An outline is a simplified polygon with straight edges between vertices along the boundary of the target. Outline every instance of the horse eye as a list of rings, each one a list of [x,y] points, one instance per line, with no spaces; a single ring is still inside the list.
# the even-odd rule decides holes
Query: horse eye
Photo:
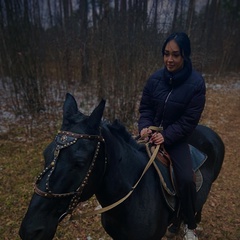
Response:
[[[86,156],[84,156],[84,154],[80,151],[76,151],[74,155],[74,160],[77,166],[82,167],[84,167],[86,163]]]

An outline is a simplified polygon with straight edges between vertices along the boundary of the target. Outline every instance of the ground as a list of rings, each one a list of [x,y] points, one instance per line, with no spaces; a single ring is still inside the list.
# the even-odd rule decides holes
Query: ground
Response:
[[[207,77],[207,103],[201,121],[201,123],[210,127],[218,133],[222,139],[225,145],[225,159],[219,176],[213,185],[207,201],[203,210],[202,221],[200,225],[202,229],[199,233],[199,239],[204,240],[235,240],[240,239],[240,204],[239,199],[240,195],[239,191],[240,183],[240,155],[239,151],[240,133],[240,81],[238,76],[234,75],[231,77],[222,77],[220,82],[219,78]],[[43,133],[44,129],[33,130],[33,137],[26,139],[26,133],[28,129],[16,127],[5,133],[0,134],[0,213],[0,240],[19,240],[18,231],[20,224],[28,205],[33,189],[33,182],[43,166],[42,152],[46,146],[52,139],[55,133],[48,133],[47,137]],[[103,230],[100,223],[100,216],[96,216],[85,218],[79,218],[73,221],[63,221],[60,225],[54,239],[73,240],[107,240],[111,239]],[[79,206],[76,211],[78,213],[91,211],[98,206],[96,199],[92,198],[91,200],[84,203]],[[180,236],[175,239],[182,239]]]

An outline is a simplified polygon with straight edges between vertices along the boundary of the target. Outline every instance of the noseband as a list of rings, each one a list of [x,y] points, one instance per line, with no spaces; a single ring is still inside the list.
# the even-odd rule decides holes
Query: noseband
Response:
[[[102,136],[96,135],[91,135],[74,133],[66,131],[60,131],[55,138],[56,145],[57,145],[54,151],[54,157],[52,161],[43,171],[37,178],[34,189],[35,193],[42,197],[49,198],[59,198],[72,196],[68,209],[65,213],[60,216],[59,222],[67,215],[72,213],[74,209],[78,204],[79,202],[84,188],[87,184],[88,180],[96,161],[99,151],[101,144],[104,140]],[[51,176],[55,169],[56,163],[61,149],[68,147],[76,143],[78,139],[83,139],[96,140],[98,141],[92,161],[87,173],[80,186],[75,191],[66,193],[54,193],[50,190],[49,185],[49,181]],[[45,191],[39,189],[38,185],[42,179],[45,174],[47,174],[46,184]]]

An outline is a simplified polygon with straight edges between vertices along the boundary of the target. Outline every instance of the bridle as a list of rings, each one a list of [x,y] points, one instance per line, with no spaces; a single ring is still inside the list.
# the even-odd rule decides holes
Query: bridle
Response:
[[[88,182],[88,180],[95,165],[96,159],[97,159],[101,144],[101,142],[104,142],[104,138],[99,135],[94,135],[80,134],[67,131],[60,131],[55,138],[56,147],[54,151],[54,157],[52,161],[41,173],[37,178],[34,189],[35,193],[42,197],[49,198],[62,198],[72,196],[70,203],[66,212],[61,215],[59,219],[59,222],[67,215],[72,213],[75,208],[78,204],[81,198],[81,195],[84,189]],[[82,139],[97,140],[97,144],[91,163],[86,175],[81,184],[76,190],[72,192],[62,193],[54,193],[50,190],[49,183],[50,178],[55,169],[57,160],[61,149],[71,146],[76,143],[78,139]],[[45,186],[46,191],[39,189],[38,185],[46,173],[47,175]],[[106,165],[106,160],[105,163]]]
[[[61,215],[58,220],[60,222],[66,215],[71,214],[80,201],[82,192],[87,184],[90,175],[94,166],[101,146],[101,142],[105,142],[104,138],[99,135],[91,135],[74,133],[66,131],[62,131],[58,133],[55,139],[57,145],[54,152],[54,157],[53,161],[48,165],[38,177],[35,186],[35,193],[42,197],[49,198],[59,198],[72,196],[70,203],[66,212]],[[74,192],[62,193],[53,193],[49,188],[49,180],[52,174],[55,169],[56,163],[60,150],[67,147],[72,145],[77,142],[78,139],[83,139],[98,140],[97,144],[93,158],[87,173],[84,179],[79,187]],[[137,182],[133,185],[130,191],[123,197],[117,201],[105,207],[91,212],[84,215],[90,216],[94,214],[100,214],[114,208],[126,200],[133,192],[155,159],[160,148],[160,145],[157,145],[154,151]],[[38,188],[38,184],[46,173],[48,173],[47,177],[46,186],[46,191],[43,191]],[[104,170],[106,168],[107,161],[105,156]]]

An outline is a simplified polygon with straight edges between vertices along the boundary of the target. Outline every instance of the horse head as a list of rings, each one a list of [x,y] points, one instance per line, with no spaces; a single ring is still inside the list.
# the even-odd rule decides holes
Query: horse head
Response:
[[[48,240],[53,239],[59,222],[68,214],[70,214],[80,201],[85,201],[93,195],[97,187],[96,183],[100,182],[102,175],[102,171],[101,161],[97,161],[99,158],[104,157],[104,148],[101,147],[103,140],[101,136],[100,128],[101,120],[105,106],[105,100],[101,101],[91,114],[90,116],[86,116],[78,110],[77,103],[72,95],[67,93],[63,108],[63,118],[61,130],[57,135],[55,139],[44,151],[45,167],[42,173],[39,175],[35,184],[35,192],[32,197],[28,210],[22,222],[19,233],[22,239],[27,240]]]

